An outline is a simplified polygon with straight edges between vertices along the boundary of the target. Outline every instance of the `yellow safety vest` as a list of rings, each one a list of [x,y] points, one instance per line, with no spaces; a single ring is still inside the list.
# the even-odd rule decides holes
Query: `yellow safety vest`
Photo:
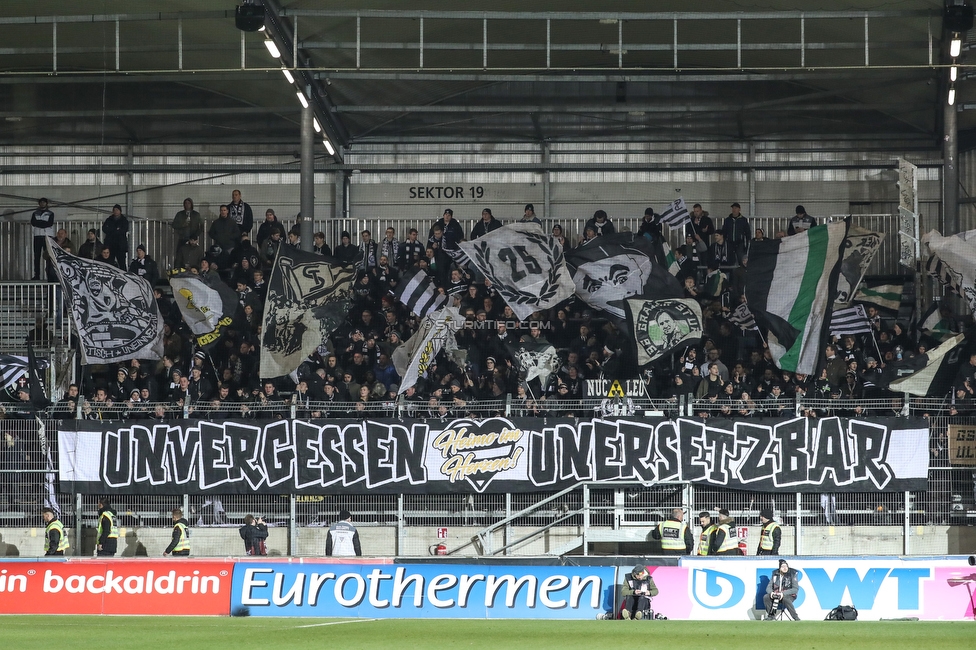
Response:
[[[697,555],[701,556],[705,556],[709,555],[709,549],[711,537],[718,528],[716,525],[712,524],[707,528],[703,530],[700,536],[697,552]]]
[[[60,536],[57,548],[55,550],[59,552],[66,551],[69,547],[69,543],[64,530],[63,524],[57,518],[48,523],[45,529],[45,542],[44,549],[45,555],[49,550],[50,541],[49,537],[49,533],[53,528],[59,532]]]
[[[106,510],[102,513],[101,517],[109,520],[109,530],[108,539],[117,539],[119,536],[119,529],[115,517],[111,511]],[[102,528],[102,527],[100,518],[98,532],[100,537]]]
[[[719,553],[727,551],[736,550],[738,549],[737,529],[727,524],[720,524],[717,528],[724,530],[726,534],[724,539],[718,551]]]
[[[762,528],[759,549],[770,551],[774,548],[773,531],[780,529],[780,525],[774,521],[770,521]]]
[[[664,521],[659,524],[659,533],[661,536],[661,542],[662,550],[675,551],[683,551],[687,549],[684,540],[684,534],[686,527],[686,523],[675,521],[670,519]]]
[[[176,546],[174,547],[173,552],[179,551],[190,550],[189,532],[186,525],[178,522],[173,527],[178,529],[180,533],[180,539]]]

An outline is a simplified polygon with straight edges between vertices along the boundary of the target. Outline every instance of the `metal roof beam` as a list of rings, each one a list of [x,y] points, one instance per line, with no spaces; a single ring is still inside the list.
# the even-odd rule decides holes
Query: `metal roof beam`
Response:
[[[382,18],[466,20],[547,20],[588,21],[614,20],[633,21],[660,20],[664,21],[683,20],[733,20],[808,19],[813,20],[828,19],[901,18],[940,18],[942,14],[938,9],[924,10],[796,11],[722,12],[540,12],[391,10],[340,10],[298,9],[282,8],[279,15],[327,18]]]
[[[299,112],[301,107],[297,105],[270,107],[251,106],[243,107],[156,108],[69,110],[51,110],[47,111],[29,109],[20,111],[12,110],[0,111],[0,118],[20,118],[29,119],[42,118],[46,119],[120,117],[166,117],[189,116],[221,116],[290,113]]]
[[[649,68],[647,73],[633,72],[624,74],[616,73],[592,73],[585,71],[569,74],[535,74],[473,73],[425,72],[381,72],[369,70],[354,71],[344,70],[316,72],[316,77],[325,80],[380,81],[478,82],[483,83],[578,83],[582,82],[597,83],[640,82],[662,83],[699,82],[717,83],[747,81],[773,81],[862,79],[867,69],[858,67],[857,71],[839,72],[808,71],[779,73],[755,73],[731,72],[727,74],[697,74],[692,70],[676,74],[664,74]],[[917,78],[933,77],[933,69],[927,68],[923,70],[912,70]],[[891,76],[903,80],[906,71],[902,70],[890,70]],[[878,73],[886,70],[872,69],[872,79],[876,81]]]
[[[490,51],[560,51],[618,53],[617,44],[595,43],[565,43],[555,44],[521,43],[445,42],[437,43],[401,42],[311,41],[301,41],[300,46],[305,49],[346,50],[407,50],[422,50],[479,51],[486,49]],[[776,42],[743,44],[729,43],[681,43],[678,52],[707,51],[734,51],[835,50],[848,50],[863,51],[864,41],[854,42],[808,43]],[[673,43],[625,43],[623,45],[625,52],[674,52]],[[928,41],[871,42],[871,49],[914,49],[927,51]],[[608,66],[618,67],[614,60]]]
[[[728,105],[660,104],[640,104],[630,103],[590,105],[572,103],[560,105],[553,104],[543,105],[513,104],[499,105],[339,105],[334,107],[333,111],[345,113],[472,113],[495,114],[545,113],[575,114],[610,113],[687,113],[720,112],[731,113],[741,109]],[[892,108],[891,104],[838,103],[836,104],[806,104],[794,106],[786,105],[763,107],[763,111],[775,112],[790,111],[875,111]],[[931,110],[931,103],[917,104],[898,104],[898,108],[908,110]]]
[[[498,171],[502,172],[589,171],[604,172],[627,171],[687,171],[819,169],[893,169],[897,163],[897,157],[879,157],[874,159],[833,161],[815,160],[757,161],[742,160],[738,161],[682,163],[646,160],[621,163],[590,162],[554,163],[459,163],[455,162],[433,163],[357,163],[316,166],[316,172],[341,171],[359,171],[363,173],[406,172],[476,172]],[[262,173],[285,172],[299,174],[297,165],[211,163],[213,164],[118,164],[2,165],[0,175],[54,173],[166,173]],[[913,160],[918,167],[942,167],[942,159]]]
[[[148,21],[163,21],[185,19],[193,20],[210,19],[228,19],[233,22],[235,15],[235,10],[216,10],[212,11],[186,12],[161,12],[110,14],[55,15],[15,16],[0,16],[0,25],[27,25],[61,23],[98,23]]]

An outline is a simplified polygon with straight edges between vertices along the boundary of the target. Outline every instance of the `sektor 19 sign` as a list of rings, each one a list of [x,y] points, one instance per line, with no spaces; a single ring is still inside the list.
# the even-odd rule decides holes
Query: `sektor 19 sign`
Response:
[[[484,186],[411,186],[409,189],[409,199],[449,199],[462,200],[466,199],[475,200],[484,198],[486,193]]]

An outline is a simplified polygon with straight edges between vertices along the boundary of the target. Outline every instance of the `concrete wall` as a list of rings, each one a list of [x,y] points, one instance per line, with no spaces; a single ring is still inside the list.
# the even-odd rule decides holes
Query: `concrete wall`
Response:
[[[819,526],[802,528],[801,556],[903,555],[902,529],[898,527],[878,527],[862,526],[836,527]],[[448,528],[446,539],[438,539],[436,527],[407,527],[398,546],[396,527],[360,525],[359,529],[363,552],[369,556],[428,556],[432,545],[443,542],[452,550],[468,543],[479,529],[474,527]],[[918,526],[910,528],[910,555],[972,554],[976,551],[976,527]],[[632,527],[622,531],[591,528],[590,555],[653,555],[657,547],[649,539],[647,527]],[[243,545],[236,527],[220,528],[191,528],[192,555],[202,557],[240,556],[243,552]],[[170,541],[171,530],[159,528],[122,529],[124,543],[120,543],[119,557],[141,556],[159,557]],[[40,555],[43,544],[43,528],[0,528],[0,557]],[[537,539],[514,550],[511,555],[532,556],[548,555],[563,547],[583,533],[578,527],[556,527]],[[298,528],[296,556],[325,556],[327,528]],[[289,552],[287,528],[271,528],[267,546],[271,556],[287,556]],[[94,548],[93,531],[86,529],[80,553],[74,544],[68,555],[92,556]],[[794,529],[783,527],[782,555],[793,555]],[[748,552],[754,555],[759,537],[759,527],[749,527]],[[503,532],[498,532],[492,540],[493,548],[501,548],[505,543]],[[532,529],[512,528],[512,541]],[[463,556],[478,555],[474,547],[468,547],[457,554]],[[568,554],[579,555],[583,549],[578,548]],[[616,536],[620,541],[602,541]]]

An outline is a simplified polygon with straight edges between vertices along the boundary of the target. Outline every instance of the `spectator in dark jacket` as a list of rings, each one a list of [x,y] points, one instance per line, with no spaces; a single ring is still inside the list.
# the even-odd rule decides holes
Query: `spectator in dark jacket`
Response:
[[[277,218],[274,210],[269,208],[266,212],[266,220],[259,227],[256,240],[258,244],[258,249],[262,248],[264,244],[271,236],[272,232],[279,231],[283,240],[286,234],[283,224]]]
[[[129,265],[128,272],[138,275],[154,286],[159,281],[159,276],[158,265],[151,257],[146,254],[146,246],[141,244],[137,247],[136,256]]]
[[[494,218],[490,209],[486,208],[482,212],[482,218],[473,228],[471,234],[471,239],[473,240],[483,236],[497,229],[502,227],[502,223],[498,220]]]
[[[78,256],[87,259],[93,260],[99,257],[103,245],[101,241],[98,237],[98,231],[94,229],[90,229],[87,234],[86,240],[81,246],[78,252]]]
[[[177,236],[177,245],[187,242],[192,237],[199,237],[203,230],[203,221],[198,211],[194,210],[194,205],[192,199],[188,198],[183,201],[183,210],[176,213],[171,225]]]
[[[129,251],[129,244],[128,240],[129,224],[128,219],[124,216],[120,204],[113,205],[112,214],[104,222],[102,228],[104,235],[104,245],[110,249],[112,253],[111,259],[115,265],[124,270],[126,269],[126,258]]]
[[[249,232],[253,229],[253,215],[251,206],[242,200],[242,196],[240,190],[236,189],[232,193],[232,200],[228,207],[231,219],[237,224],[240,233]]]
[[[603,210],[597,210],[592,218],[586,222],[584,229],[589,228],[593,228],[597,236],[610,235],[615,233],[615,227],[609,219],[607,213]]]

